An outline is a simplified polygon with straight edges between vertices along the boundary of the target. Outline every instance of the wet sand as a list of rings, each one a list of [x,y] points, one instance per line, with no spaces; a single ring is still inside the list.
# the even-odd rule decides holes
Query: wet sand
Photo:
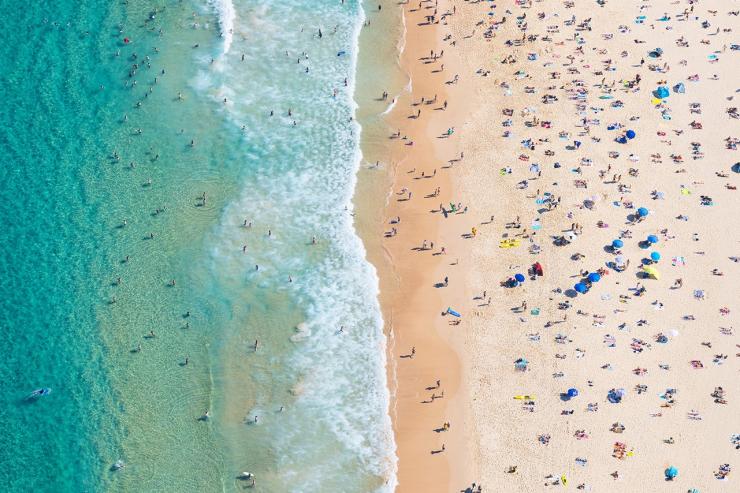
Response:
[[[454,136],[441,138],[451,121],[461,121],[464,104],[450,104],[454,85],[446,84],[455,74],[454,61],[428,58],[432,49],[438,53],[443,49],[440,25],[426,23],[424,17],[432,11],[404,5],[404,14],[407,33],[400,59],[401,68],[411,81],[407,90],[402,91],[386,119],[391,134],[382,136],[382,143],[367,135],[363,151],[367,159],[378,157],[389,179],[361,175],[357,193],[360,204],[384,197],[381,224],[358,218],[359,228],[364,234],[369,257],[378,269],[381,287],[381,301],[389,344],[389,385],[393,396],[391,411],[399,456],[398,491],[447,491],[465,483],[468,475],[469,449],[465,444],[468,416],[467,399],[459,353],[462,339],[455,335],[458,327],[450,324],[454,317],[440,315],[449,307],[454,307],[466,298],[465,283],[461,282],[465,261],[457,255],[461,240],[441,227],[439,206],[454,201],[448,161],[459,157],[458,143]],[[360,207],[361,216],[372,215],[372,207],[365,204]],[[446,275],[453,282],[447,287],[440,287]],[[390,94],[386,104],[391,105],[394,95]],[[449,423],[449,430],[444,430],[444,423]],[[399,129],[400,136],[392,135]],[[433,197],[436,188],[441,190]]]

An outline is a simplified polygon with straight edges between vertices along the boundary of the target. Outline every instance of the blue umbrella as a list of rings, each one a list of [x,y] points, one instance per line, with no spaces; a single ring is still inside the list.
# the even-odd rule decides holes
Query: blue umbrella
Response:
[[[588,291],[588,287],[583,283],[577,283],[576,285],[575,283],[574,290],[577,292],[582,294],[587,292]]]
[[[736,173],[740,173],[740,162],[739,162],[737,163],[736,163],[731,167],[732,171]]]
[[[655,251],[650,254],[650,258],[654,261],[656,262],[660,260],[661,256],[659,252],[655,252]]]
[[[626,133],[626,137],[629,139],[634,139],[636,135],[636,133],[632,130],[628,130]]]
[[[678,470],[675,466],[671,466],[665,470],[664,473],[665,475],[667,480],[673,480],[678,474]]]
[[[670,94],[669,90],[668,88],[664,86],[660,86],[652,93],[654,94],[656,98],[662,99],[667,98]]]
[[[569,398],[573,398],[579,395],[578,390],[574,388],[570,388],[569,390],[568,388],[567,394]]]
[[[525,281],[525,277],[523,274],[519,273],[517,273],[514,277],[516,281],[520,282],[520,283]]]
[[[593,283],[600,281],[601,277],[599,273],[593,272],[588,275],[588,280]]]
[[[609,391],[607,395],[607,399],[612,403],[620,403],[624,395],[624,390],[622,389],[613,389]]]
[[[658,242],[659,240],[657,236],[655,235],[650,235],[647,237],[647,241],[651,244],[659,243]]]
[[[624,245],[623,241],[619,239],[616,239],[612,241],[612,247],[616,248],[620,248]]]
[[[649,212],[647,208],[643,207],[640,207],[637,211],[637,212],[640,217],[644,217],[648,216]]]

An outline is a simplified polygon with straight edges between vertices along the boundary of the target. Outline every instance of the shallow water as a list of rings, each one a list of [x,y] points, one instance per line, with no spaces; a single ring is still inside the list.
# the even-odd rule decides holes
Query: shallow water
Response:
[[[59,2],[26,9],[6,18],[15,41],[1,45],[3,60],[16,60],[5,68],[2,86],[7,111],[1,113],[0,147],[4,243],[9,247],[0,262],[0,309],[8,344],[0,369],[6,387],[0,409],[12,431],[0,437],[0,482],[6,490],[127,491],[236,490],[244,486],[234,476],[244,470],[256,473],[258,491],[370,491],[393,486],[395,466],[385,381],[385,345],[377,300],[377,278],[353,229],[351,199],[359,160],[358,127],[353,121],[354,60],[363,13],[359,4],[325,1],[164,3],[156,9],[144,1],[125,4]],[[21,401],[28,392],[45,385],[54,393],[29,404]],[[120,458],[127,466],[114,473],[109,467]],[[210,420],[197,420],[208,408]]]

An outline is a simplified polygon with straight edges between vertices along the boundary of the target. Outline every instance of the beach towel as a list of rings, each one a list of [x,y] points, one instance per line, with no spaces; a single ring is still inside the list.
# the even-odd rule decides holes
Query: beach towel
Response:
[[[512,239],[508,240],[502,240],[499,245],[500,248],[512,248],[520,246],[520,240],[518,239]]]

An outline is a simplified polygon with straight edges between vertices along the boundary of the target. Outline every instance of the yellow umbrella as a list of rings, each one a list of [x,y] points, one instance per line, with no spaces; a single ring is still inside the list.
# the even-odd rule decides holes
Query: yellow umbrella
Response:
[[[652,266],[643,266],[643,268],[644,272],[648,274],[651,277],[657,280],[660,279],[660,274],[656,268]]]

